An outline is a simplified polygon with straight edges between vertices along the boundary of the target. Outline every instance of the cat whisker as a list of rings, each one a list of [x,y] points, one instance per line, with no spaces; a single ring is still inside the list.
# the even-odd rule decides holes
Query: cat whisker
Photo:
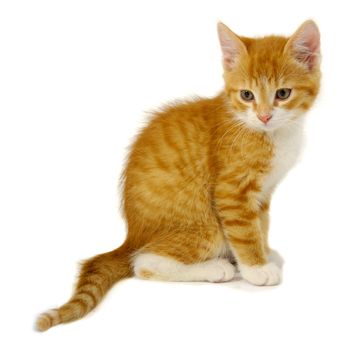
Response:
[[[242,126],[242,122],[240,121],[234,121],[236,122],[232,123],[231,127],[229,127],[223,135],[222,135],[217,143],[217,149],[221,147],[224,139],[226,135],[227,135],[233,131],[235,130],[233,129],[238,129]]]

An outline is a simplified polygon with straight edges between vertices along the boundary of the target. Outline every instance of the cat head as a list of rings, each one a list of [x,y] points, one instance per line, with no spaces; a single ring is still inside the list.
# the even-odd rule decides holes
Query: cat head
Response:
[[[303,23],[291,37],[269,36],[255,39],[237,36],[223,23],[218,23],[218,31],[223,57],[225,89],[231,107],[236,118],[251,128],[262,131],[272,131],[294,123],[310,108],[318,93],[320,81],[320,35],[317,25],[310,20]]]

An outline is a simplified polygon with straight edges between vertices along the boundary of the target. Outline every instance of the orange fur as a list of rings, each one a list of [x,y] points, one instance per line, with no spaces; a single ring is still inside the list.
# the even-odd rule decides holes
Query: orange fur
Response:
[[[58,309],[42,314],[37,321],[37,328],[42,331],[57,324],[78,319],[94,308],[106,292],[116,281],[132,275],[133,259],[141,254],[150,253],[169,258],[186,265],[195,264],[223,257],[235,258],[243,267],[265,266],[268,262],[268,211],[272,189],[262,195],[266,178],[274,171],[273,162],[276,151],[273,137],[270,132],[251,127],[235,117],[249,110],[258,115],[278,109],[308,111],[319,90],[320,71],[315,57],[308,53],[296,51],[298,47],[295,43],[305,31],[312,30],[313,23],[308,21],[290,38],[271,36],[258,39],[239,37],[220,23],[219,28],[224,54],[224,70],[225,90],[213,98],[200,98],[170,105],[154,114],[147,127],[142,130],[132,147],[123,177],[124,190],[123,195],[125,216],[128,226],[127,240],[120,249],[93,258],[84,264],[74,293],[70,301]],[[286,87],[293,88],[293,95],[287,101],[271,100],[271,91]],[[240,90],[251,90],[259,94],[259,99],[248,103],[240,97]],[[138,274],[140,278],[159,278],[156,272],[144,267]]]

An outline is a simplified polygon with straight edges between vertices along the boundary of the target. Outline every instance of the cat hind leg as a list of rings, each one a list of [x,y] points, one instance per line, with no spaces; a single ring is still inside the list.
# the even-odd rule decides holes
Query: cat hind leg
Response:
[[[154,253],[140,253],[135,257],[133,266],[135,275],[140,278],[145,279],[151,279],[169,281],[197,281],[220,282],[224,282],[232,280],[236,272],[236,267],[226,259],[220,258],[216,258],[192,264],[185,264],[171,257],[162,256]]]

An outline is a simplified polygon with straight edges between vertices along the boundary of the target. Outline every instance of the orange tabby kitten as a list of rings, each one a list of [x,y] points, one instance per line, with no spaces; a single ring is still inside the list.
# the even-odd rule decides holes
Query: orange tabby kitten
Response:
[[[304,114],[311,106],[319,90],[320,72],[319,68],[320,34],[314,21],[305,21],[292,37],[269,36],[257,39],[239,37],[223,24],[219,23],[218,30],[223,56],[225,89],[216,97],[173,104],[156,113],[138,137],[131,150],[124,174],[124,212],[129,227],[126,242],[116,250],[94,257],[84,263],[72,298],[60,308],[41,314],[36,325],[38,330],[44,331],[53,326],[81,318],[95,307],[114,283],[121,279],[135,275],[141,278],[171,281],[199,281],[220,282],[232,280],[238,268],[244,280],[256,285],[275,285],[281,282],[281,269],[269,259],[268,232],[268,214],[271,195],[275,187],[297,160],[301,145]]]

